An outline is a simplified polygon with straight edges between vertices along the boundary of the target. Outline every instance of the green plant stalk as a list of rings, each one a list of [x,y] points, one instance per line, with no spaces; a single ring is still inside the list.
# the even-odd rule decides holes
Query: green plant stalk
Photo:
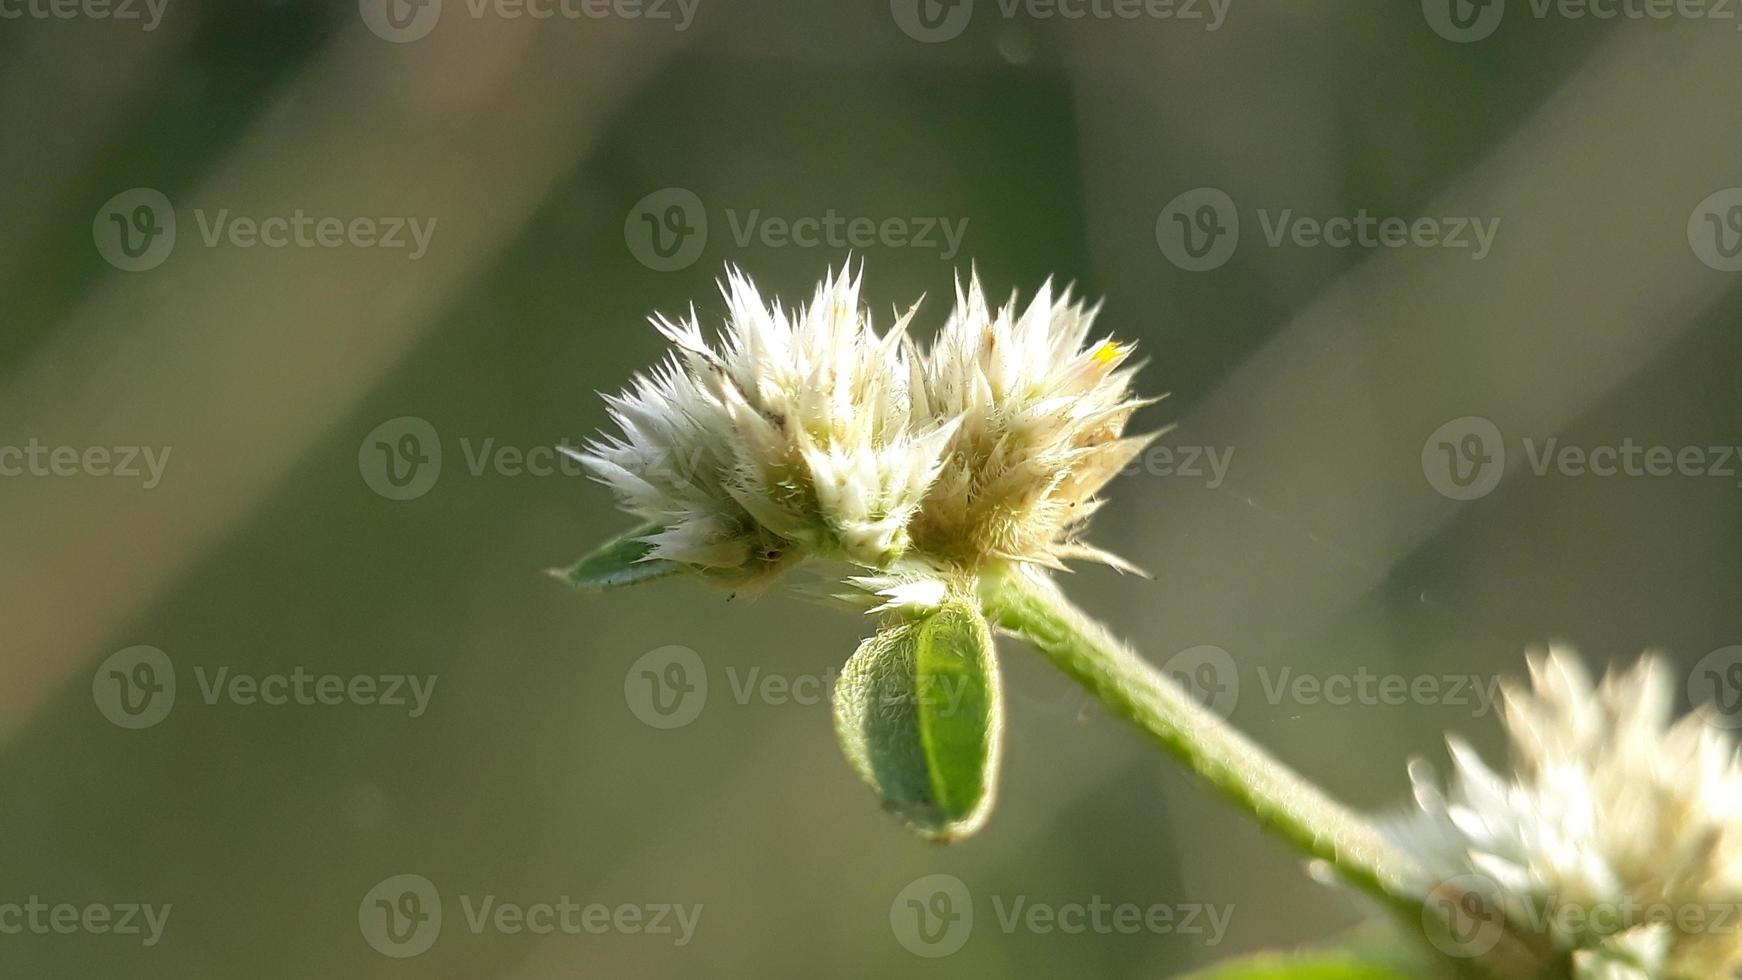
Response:
[[[1143,730],[1225,796],[1305,854],[1323,860],[1351,884],[1411,919],[1420,919],[1421,901],[1403,898],[1389,882],[1404,880],[1415,865],[1411,858],[1386,842],[1365,819],[1343,806],[1278,761],[1070,603],[1052,582],[1009,569],[986,577],[981,591],[988,619],[1031,644],[1118,715]]]
[[[1326,862],[1345,881],[1378,901],[1410,934],[1421,935],[1424,901],[1400,884],[1420,876],[1415,860],[1386,841],[1364,817],[1342,805],[1276,759],[1076,607],[1049,579],[1009,567],[982,577],[981,598],[988,620],[1032,645],[1118,715],[1144,731],[1224,796],[1306,855]],[[1527,975],[1559,980],[1569,977],[1568,963],[1542,939],[1519,931],[1513,923],[1504,923],[1505,937],[1487,958],[1442,960],[1440,964],[1461,976],[1492,976],[1500,963],[1502,976]]]

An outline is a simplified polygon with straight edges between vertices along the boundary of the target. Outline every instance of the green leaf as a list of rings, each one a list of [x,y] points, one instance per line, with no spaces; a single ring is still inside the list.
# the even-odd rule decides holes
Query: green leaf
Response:
[[[1310,953],[1298,955],[1264,954],[1232,961],[1191,974],[1181,980],[1421,980],[1421,974],[1406,972],[1389,964],[1364,961],[1357,957],[1340,953]]]
[[[1230,959],[1185,976],[1180,980],[1471,980],[1473,974],[1463,971],[1468,964],[1449,963],[1412,933],[1400,931],[1396,922],[1388,920],[1369,920],[1323,944],[1285,952],[1260,953]]]
[[[978,831],[993,804],[1003,722],[999,675],[989,628],[977,605],[953,598],[925,617],[891,626],[864,641],[847,663],[836,686],[834,704],[837,735],[853,769],[879,794],[884,806],[925,838],[949,843]]]
[[[657,526],[648,525],[637,529],[612,540],[565,569],[551,569],[550,574],[580,588],[595,591],[603,591],[665,577],[680,571],[682,566],[669,560],[648,558],[652,548],[644,539],[660,530]]]

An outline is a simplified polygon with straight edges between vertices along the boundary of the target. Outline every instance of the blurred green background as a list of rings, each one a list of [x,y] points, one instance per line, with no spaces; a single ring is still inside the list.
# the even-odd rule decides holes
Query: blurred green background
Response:
[[[161,483],[82,473],[0,476],[0,902],[173,904],[161,943],[113,935],[0,934],[0,973],[27,978],[1168,975],[1242,951],[1318,942],[1361,919],[1358,900],[1310,881],[1289,849],[1265,838],[1025,648],[1004,644],[1010,727],[1000,807],[979,837],[944,850],[918,842],[882,814],[838,755],[826,706],[734,695],[753,669],[790,681],[832,678],[866,626],[778,591],[734,600],[685,580],[586,597],[540,575],[628,524],[585,477],[469,465],[481,448],[577,445],[605,422],[600,398],[663,354],[649,312],[720,314],[714,278],[735,263],[784,300],[801,301],[849,248],[739,239],[739,226],[768,218],[943,219],[965,230],[959,253],[887,237],[851,250],[880,321],[925,294],[915,333],[930,335],[971,262],[996,295],[1056,277],[1105,302],[1099,325],[1149,356],[1139,387],[1172,396],[1139,418],[1169,446],[1224,454],[1225,478],[1144,466],[1117,481],[1091,538],[1155,572],[1153,581],[1086,568],[1067,588],[1158,663],[1203,645],[1228,651],[1234,722],[1342,798],[1373,809],[1401,802],[1408,756],[1439,758],[1442,730],[1497,748],[1496,719],[1467,695],[1366,704],[1274,693],[1282,675],[1492,678],[1521,671],[1525,645],[1562,637],[1599,665],[1661,646],[1689,673],[1685,697],[1729,697],[1742,636],[1742,476],[1537,474],[1531,453],[1558,444],[1720,448],[1742,442],[1742,298],[1719,239],[1699,242],[1703,201],[1742,182],[1733,21],[1546,16],[1515,0],[1482,38],[1447,37],[1418,3],[1232,3],[1217,26],[1176,16],[1047,18],[987,1],[934,9],[953,36],[923,41],[913,4],[699,0],[688,23],[623,15],[514,19],[496,7],[403,7],[413,39],[358,3],[169,2],[156,26],[76,14],[0,21],[0,445],[171,447]],[[460,896],[501,901],[702,905],[693,941],[630,932],[540,936],[468,929]],[[435,675],[427,709],[205,702],[198,674]],[[428,249],[207,245],[200,229],[224,208],[230,216],[413,217],[436,222]],[[1283,214],[1497,219],[1493,249],[1271,245],[1264,230]],[[1057,933],[999,924],[1016,896],[1032,902],[1232,907],[1226,935]],[[404,873],[432,881],[445,908],[439,939],[405,959],[371,949],[358,910],[380,881]],[[972,893],[973,932],[957,953],[929,959],[904,946],[891,907],[911,881],[952,874]],[[1238,248],[1215,269],[1182,269],[1157,244],[1177,195],[1210,186],[1237,203]],[[127,730],[100,711],[110,655],[138,644],[163,650],[178,678],[174,707],[157,725]],[[662,731],[631,710],[637,658],[675,644],[701,657],[710,691],[694,721]],[[104,258],[105,208],[136,187],[174,202],[175,246],[155,267],[128,273]],[[405,416],[427,421],[443,453],[439,477],[413,500],[384,497],[369,482],[375,430]],[[1469,416],[1491,421],[1505,445],[1491,491],[1461,500],[1435,489],[1436,431]],[[637,233],[665,217],[675,187],[694,194],[708,225],[674,269]]]

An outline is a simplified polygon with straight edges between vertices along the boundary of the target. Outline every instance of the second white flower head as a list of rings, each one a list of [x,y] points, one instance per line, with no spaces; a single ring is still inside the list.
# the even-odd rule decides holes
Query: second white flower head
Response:
[[[1637,971],[1613,975],[1686,978],[1729,977],[1742,966],[1742,933],[1732,918],[1742,907],[1742,762],[1734,745],[1699,711],[1672,721],[1673,685],[1668,661],[1651,655],[1594,686],[1574,653],[1558,647],[1531,657],[1531,688],[1509,686],[1505,703],[1513,771],[1497,775],[1463,741],[1451,740],[1456,777],[1445,791],[1425,766],[1413,766],[1416,811],[1388,825],[1396,840],[1420,859],[1425,879],[1414,884],[1425,892],[1437,882],[1476,876],[1505,915],[1528,928],[1542,922],[1555,946],[1575,950],[1575,964],[1609,953],[1627,959]],[[1576,909],[1576,920],[1554,913]]]

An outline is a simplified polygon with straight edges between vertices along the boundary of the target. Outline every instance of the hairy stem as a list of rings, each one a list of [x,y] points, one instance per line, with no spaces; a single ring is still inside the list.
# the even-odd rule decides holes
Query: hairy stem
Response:
[[[1327,862],[1346,880],[1392,907],[1419,917],[1420,901],[1400,898],[1394,885],[1414,867],[1410,858],[1387,843],[1367,822],[1285,766],[1072,605],[1050,581],[1014,570],[987,578],[983,598],[991,620],[1030,643],[1101,700],[1111,711],[1142,729],[1224,795],[1304,853]]]
[[[1379,901],[1407,930],[1419,936],[1427,906],[1404,882],[1421,880],[1416,861],[1384,839],[1369,822],[1281,763],[1077,608],[1045,577],[1013,568],[983,578],[982,600],[989,619],[1032,645],[1102,701],[1113,712],[1143,730],[1227,798],[1306,855],[1324,861],[1346,881]],[[1455,956],[1440,962],[1461,976],[1528,976],[1562,980],[1570,975],[1566,961],[1544,938],[1507,921],[1493,948],[1475,959]]]

